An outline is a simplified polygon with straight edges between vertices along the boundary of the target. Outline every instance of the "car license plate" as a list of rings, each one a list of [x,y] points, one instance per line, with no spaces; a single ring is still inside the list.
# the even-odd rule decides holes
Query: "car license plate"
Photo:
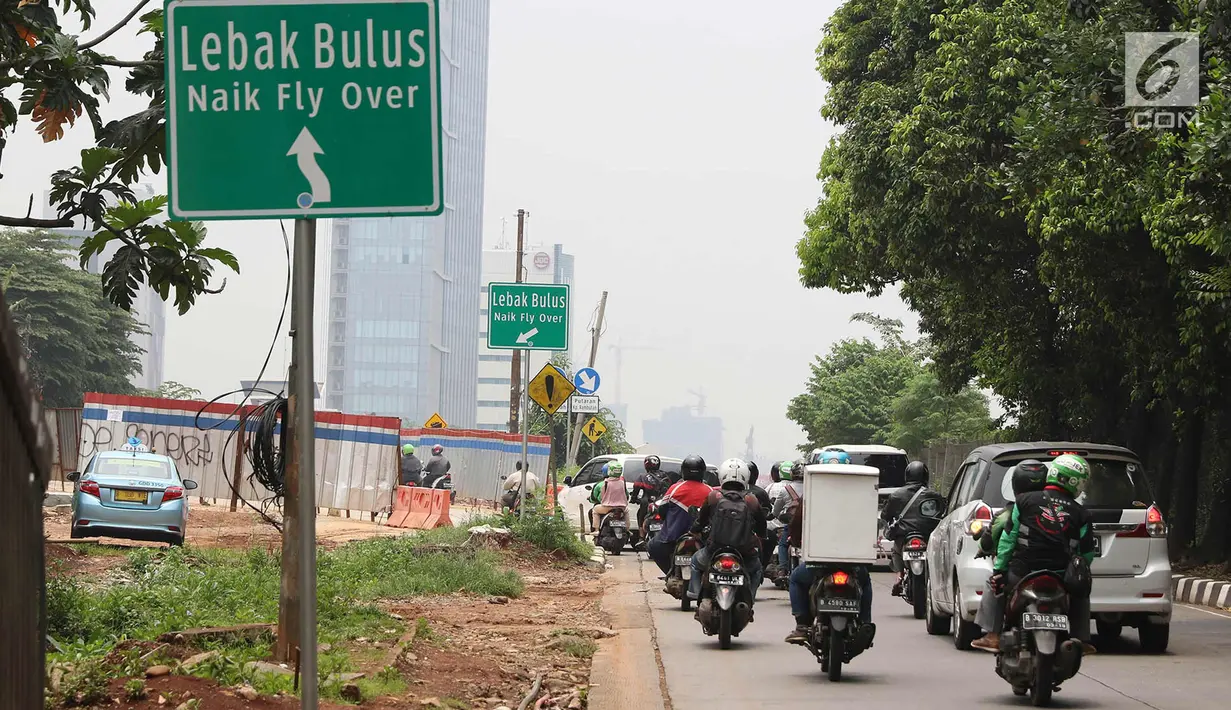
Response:
[[[691,557],[686,555],[680,555],[675,557],[675,565],[682,567],[690,567]]]
[[[1102,549],[1101,536],[1095,535],[1093,536],[1094,548],[1094,553],[1095,557],[1102,557]]]
[[[658,532],[662,530],[663,525],[660,523],[655,523],[648,526],[648,530],[651,532]]]
[[[925,551],[903,551],[903,558],[908,561],[913,560],[924,560],[926,556]]]
[[[859,609],[858,601],[853,599],[835,598],[826,598],[819,601],[817,609],[817,613],[828,612],[857,613]]]
[[[124,502],[129,502],[146,503],[148,499],[148,494],[146,491],[132,490],[114,489],[114,500]]]
[[[1066,615],[1056,614],[1047,614],[1028,612],[1022,614],[1022,619],[1021,626],[1023,630],[1069,631],[1069,620]]]
[[[737,585],[744,585],[744,575],[729,575],[725,574],[711,573],[710,578],[710,582],[714,584]]]

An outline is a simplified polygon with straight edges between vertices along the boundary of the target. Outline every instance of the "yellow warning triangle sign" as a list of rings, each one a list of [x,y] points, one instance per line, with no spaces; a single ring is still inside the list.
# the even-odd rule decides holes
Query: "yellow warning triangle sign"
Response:
[[[434,413],[425,423],[425,428],[447,428],[448,425],[439,413]]]

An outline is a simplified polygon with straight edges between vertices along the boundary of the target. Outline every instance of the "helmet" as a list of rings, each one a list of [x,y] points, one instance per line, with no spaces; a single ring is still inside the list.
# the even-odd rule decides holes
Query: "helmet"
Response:
[[[402,446],[402,451],[403,455],[413,455],[415,449],[413,445],[408,443]]]
[[[604,463],[601,468],[601,473],[605,475],[607,475],[609,471],[609,465],[608,463]]]
[[[1014,466],[1012,474],[1012,489],[1015,496],[1026,492],[1042,490],[1046,482],[1048,471],[1047,466],[1034,459],[1027,459]]]
[[[439,455],[443,453],[443,445],[437,444],[432,447],[432,451],[433,455]]]
[[[821,451],[819,463],[828,464],[851,464],[850,456],[844,451],[836,450]]]
[[[794,465],[792,461],[782,461],[779,467],[779,471],[781,480],[789,481],[792,480],[792,469]]]
[[[770,474],[771,481],[777,482],[781,479],[780,472],[780,462],[774,462],[771,467]]]
[[[750,474],[748,484],[750,487],[755,485],[759,475],[759,471],[755,462],[749,461],[747,463]]]
[[[623,471],[622,463],[618,461],[612,461],[605,467],[607,477],[612,478],[618,478],[622,477]]]
[[[906,466],[905,473],[905,480],[907,484],[917,484],[928,485],[929,481],[930,473],[926,463],[916,460],[911,462]]]
[[[725,461],[719,468],[718,475],[720,484],[723,489],[738,490],[747,490],[750,474],[748,464],[737,458],[732,458]]]
[[[660,458],[656,455],[649,455],[645,457],[643,464],[646,472],[656,472],[660,470],[661,464]]]
[[[795,461],[792,467],[792,473],[795,480],[802,480],[804,475],[806,472],[807,461],[801,458],[801,459]]]
[[[1072,495],[1077,495],[1080,488],[1089,476],[1089,465],[1085,459],[1077,455],[1071,454],[1064,454],[1050,462],[1047,478],[1047,484],[1060,486]]]
[[[682,480],[702,481],[706,470],[706,464],[701,456],[695,454],[691,454],[683,459],[680,469]]]

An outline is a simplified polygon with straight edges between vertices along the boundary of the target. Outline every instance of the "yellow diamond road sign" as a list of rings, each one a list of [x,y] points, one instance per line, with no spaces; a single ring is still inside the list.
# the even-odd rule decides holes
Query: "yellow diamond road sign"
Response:
[[[598,439],[602,437],[608,429],[597,416],[592,416],[582,428],[583,433],[592,443],[596,443]]]
[[[439,413],[434,413],[425,423],[425,428],[447,428],[447,423],[441,416]]]
[[[547,363],[528,385],[528,396],[538,404],[549,414],[554,414],[568,399],[576,389],[570,378],[552,364]]]

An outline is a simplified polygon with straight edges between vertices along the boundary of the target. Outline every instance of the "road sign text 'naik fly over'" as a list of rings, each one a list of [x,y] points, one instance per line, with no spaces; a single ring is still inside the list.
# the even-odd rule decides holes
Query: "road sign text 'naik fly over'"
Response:
[[[494,282],[488,286],[488,349],[567,350],[569,337],[569,286],[564,284],[506,283]]]
[[[440,93],[437,0],[168,0],[165,4],[169,191],[171,216],[184,219],[232,219],[346,217],[439,214],[443,208]]]

